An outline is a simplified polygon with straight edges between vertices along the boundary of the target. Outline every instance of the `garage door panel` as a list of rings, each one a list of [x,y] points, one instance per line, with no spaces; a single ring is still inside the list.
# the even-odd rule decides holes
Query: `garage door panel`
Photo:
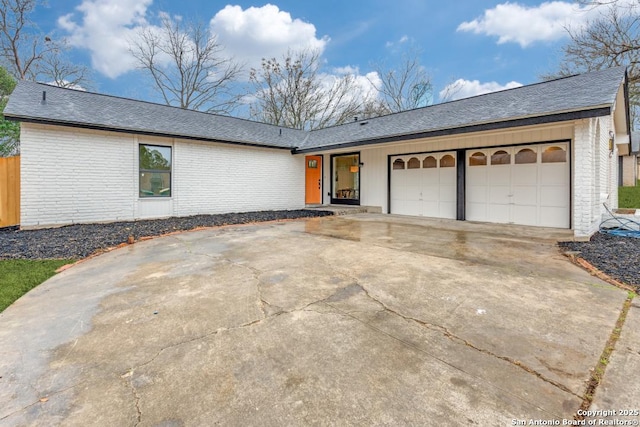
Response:
[[[448,202],[442,202],[441,200],[440,204],[439,217],[455,219],[456,217],[456,213],[457,209],[455,199],[454,201]]]
[[[510,219],[510,205],[505,205],[489,204],[487,210],[487,212],[491,222],[502,223],[507,223],[511,222]]]
[[[440,179],[440,185],[445,185],[454,186],[456,185],[457,175],[455,168],[441,168]]]
[[[513,203],[516,205],[537,206],[538,202],[538,190],[537,186],[523,186],[514,186],[513,191]]]
[[[488,221],[487,212],[487,207],[486,203],[479,203],[475,202],[467,201],[466,206],[466,219],[472,221]]]
[[[514,217],[518,219],[518,224],[535,226],[539,224],[537,224],[538,210],[537,206],[524,206],[514,205]]]
[[[527,164],[523,165],[514,165],[514,167],[518,172],[512,175],[512,179],[513,185],[517,186],[528,185],[536,186],[538,181],[538,168],[536,164]]]
[[[421,204],[419,201],[409,200],[397,200],[399,199],[393,200],[392,198],[392,203],[394,207],[393,213],[397,214],[417,216],[420,215],[421,209]]]
[[[503,185],[510,182],[510,176],[511,172],[508,165],[498,165],[489,167],[488,172],[488,183],[490,186],[499,185]]]
[[[421,185],[426,186],[437,186],[439,181],[439,172],[437,168],[432,168],[428,169],[421,169],[420,179]]]
[[[566,195],[568,192],[568,187],[564,186],[543,186],[541,189],[541,206],[546,207],[566,207],[567,204],[566,199]]]
[[[455,203],[456,199],[456,167],[439,167],[443,165],[455,165],[455,152],[446,153],[418,154],[391,158],[392,166],[397,159],[402,159],[407,168],[410,164],[417,167],[412,169],[391,169],[391,212],[398,214],[453,218],[456,217]],[[417,161],[410,161],[414,157]],[[450,208],[453,202],[453,209]]]
[[[456,199],[456,186],[454,185],[444,185],[439,188],[439,200],[442,202],[454,202],[455,205]]]
[[[504,186],[489,186],[488,189],[489,196],[488,199],[488,203],[493,204],[506,204],[510,203],[510,199],[511,191],[510,187]]]
[[[558,164],[541,164],[541,185],[558,184],[566,184],[566,179],[568,167],[566,163],[562,163]]]
[[[422,204],[422,212],[423,216],[432,217],[439,217],[439,203],[436,201],[423,201]]]
[[[487,203],[488,197],[487,187],[483,185],[469,185],[466,195],[466,199],[467,205],[474,203]]]
[[[540,216],[541,220],[539,225],[547,227],[564,228],[569,228],[569,207],[540,207]]]
[[[466,191],[466,216],[469,220],[569,228],[570,203],[568,143],[556,143],[523,146],[503,147],[492,149],[475,149],[467,151],[465,168],[467,176]]]

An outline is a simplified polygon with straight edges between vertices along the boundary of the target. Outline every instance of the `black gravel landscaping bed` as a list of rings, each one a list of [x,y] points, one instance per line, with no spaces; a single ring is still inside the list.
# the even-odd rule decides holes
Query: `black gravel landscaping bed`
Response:
[[[330,211],[312,210],[289,210],[287,211],[267,211],[210,215],[199,215],[187,217],[175,217],[163,219],[97,224],[78,224],[55,228],[32,230],[18,230],[14,228],[0,229],[0,259],[78,259],[86,257],[98,251],[127,242],[131,235],[136,240],[142,237],[157,236],[173,232],[191,230],[196,228],[280,220],[327,216],[334,214]]]
[[[637,292],[640,292],[640,238],[614,236],[609,234],[595,233],[588,242],[564,242],[560,243],[560,247],[566,251],[576,251],[580,253],[577,256],[587,261],[595,267],[609,276],[619,281],[629,285],[635,288]]]

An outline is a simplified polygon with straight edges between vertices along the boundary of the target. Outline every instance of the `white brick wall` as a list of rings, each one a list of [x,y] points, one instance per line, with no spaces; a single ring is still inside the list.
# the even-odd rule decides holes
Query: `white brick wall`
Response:
[[[131,135],[23,123],[21,138],[21,226],[26,227],[107,221],[130,220],[141,218],[261,210],[295,209],[304,207],[304,160],[288,151],[143,137]],[[171,199],[139,199],[138,194],[138,143],[146,143],[173,146],[172,195]]]
[[[601,117],[592,119],[586,119],[576,123],[574,134],[573,149],[573,189],[572,193],[573,201],[573,226],[575,236],[582,237],[589,236],[597,231],[605,211],[604,202],[611,209],[616,209],[618,205],[617,182],[618,170],[617,149],[612,153],[609,149],[609,132],[612,128],[612,117]]]
[[[622,157],[623,167],[623,186],[635,186],[638,178],[637,173],[637,155],[630,155]]]
[[[173,179],[176,198],[175,215],[191,215],[205,213],[216,213],[267,210],[296,209],[304,207],[304,165],[304,158],[291,155],[290,151],[193,142],[178,140],[175,145]]]
[[[134,201],[131,196],[137,182],[133,170],[132,137],[121,134],[87,132],[68,128],[45,126],[23,123],[21,129],[21,226],[25,227],[111,220],[133,220]]]

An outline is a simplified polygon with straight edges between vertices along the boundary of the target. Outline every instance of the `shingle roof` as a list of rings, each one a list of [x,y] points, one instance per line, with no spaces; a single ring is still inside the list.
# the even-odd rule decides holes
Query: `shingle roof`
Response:
[[[415,134],[427,134],[431,132],[442,131],[448,132],[457,129],[528,118],[555,115],[563,113],[598,109],[604,107],[610,107],[614,104],[620,85],[625,79],[625,66],[608,69],[554,80],[454,101],[324,129],[313,131],[300,149],[306,151],[310,151],[316,148],[329,148],[346,144],[358,145],[379,142],[384,139]]]
[[[449,134],[500,127],[565,120],[606,114],[614,104],[621,83],[625,82],[626,72],[624,66],[608,69],[515,88],[333,127],[308,132],[280,127],[247,120],[192,111],[164,105],[62,88],[25,81],[19,83],[12,94],[4,112],[5,117],[17,120],[59,124],[109,130],[262,146],[293,149],[300,153],[353,145],[361,145],[441,134]],[[42,92],[46,90],[46,102],[42,101]]]
[[[212,141],[228,142],[289,149],[300,144],[307,135],[304,131],[289,129],[232,117],[222,116],[146,102],[99,94],[56,87],[40,83],[21,81],[14,90],[4,111],[5,117],[26,121],[40,121],[46,123],[55,123],[101,129]],[[46,101],[42,102],[43,92],[46,92]]]

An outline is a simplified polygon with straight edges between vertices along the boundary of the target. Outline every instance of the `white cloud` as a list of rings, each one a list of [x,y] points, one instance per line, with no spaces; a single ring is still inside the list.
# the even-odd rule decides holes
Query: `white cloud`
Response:
[[[72,46],[89,50],[93,68],[108,77],[115,78],[135,68],[135,61],[129,52],[130,41],[135,39],[141,29],[154,29],[148,18],[153,0],[83,0],[73,13],[58,18],[58,25],[69,34],[68,40]],[[250,7],[244,10],[239,6],[228,5],[217,13],[210,21],[211,31],[218,36],[218,41],[224,48],[224,53],[249,66],[259,67],[262,58],[280,57],[289,49],[315,49],[322,52],[329,41],[329,37],[317,38],[315,25],[298,19],[293,19],[289,13],[281,10],[276,6],[268,4],[261,7]],[[165,12],[159,12],[156,17],[161,17]]]
[[[76,9],[81,15],[79,24],[76,14],[69,14],[61,17],[58,21],[59,26],[70,34],[69,41],[73,47],[89,49],[93,67],[101,73],[109,77],[114,78],[134,68],[134,61],[128,51],[129,41],[136,33],[138,29],[148,25],[145,17],[152,0],[84,0]]]
[[[250,7],[244,10],[239,6],[228,5],[217,13],[210,21],[211,29],[218,37],[218,42],[225,47],[225,53],[231,55],[237,60],[251,67],[259,67],[262,58],[281,58],[289,49],[293,50],[308,49],[317,50],[321,53],[330,39],[327,37],[317,38],[315,25],[298,19],[293,19],[289,13],[281,10],[275,5],[267,4],[261,7]]]
[[[514,81],[509,82],[504,85],[494,82],[481,83],[477,80],[471,80],[459,79],[447,86],[439,92],[440,99],[450,101],[498,91],[522,86],[521,83]]]
[[[491,9],[487,9],[482,16],[470,21],[461,23],[456,30],[498,37],[498,44],[513,42],[517,43],[524,47],[538,41],[554,41],[567,36],[566,28],[579,29],[597,14],[601,12],[600,8],[587,6],[581,7],[575,3],[564,1],[542,2],[539,6],[532,7],[515,3],[506,2],[498,5]]]

